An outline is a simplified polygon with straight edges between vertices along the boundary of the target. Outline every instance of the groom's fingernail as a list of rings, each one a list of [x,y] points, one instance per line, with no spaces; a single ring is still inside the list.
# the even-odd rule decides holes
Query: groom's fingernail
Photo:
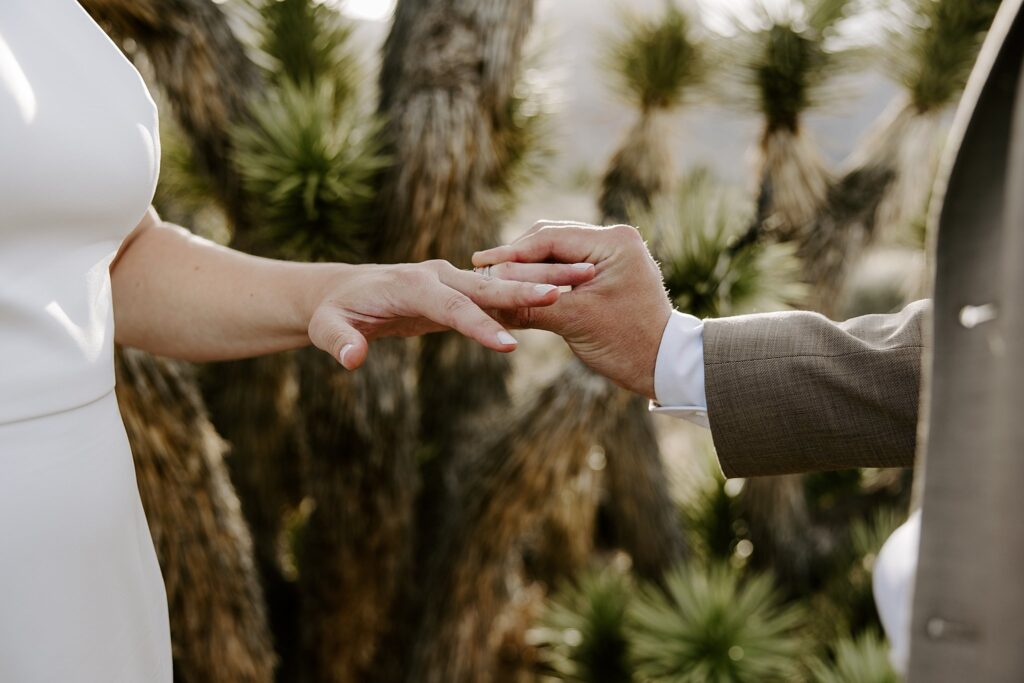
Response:
[[[339,356],[340,363],[347,369],[349,369],[346,363],[346,354],[354,348],[354,344],[345,344],[341,350]]]
[[[502,331],[497,334],[497,339],[500,344],[507,345],[517,345],[518,343],[516,339],[512,335],[505,331]]]
[[[538,284],[534,286],[534,289],[538,295],[543,296],[558,288],[556,285],[546,284]]]
[[[579,270],[587,270],[594,267],[594,265],[589,263],[577,263],[570,266],[573,268]]]

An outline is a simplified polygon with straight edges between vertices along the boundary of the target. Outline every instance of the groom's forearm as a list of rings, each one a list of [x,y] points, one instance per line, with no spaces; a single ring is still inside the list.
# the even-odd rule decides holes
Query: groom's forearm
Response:
[[[727,477],[782,474],[853,467],[911,467],[915,453],[923,330],[931,304],[922,300],[893,315],[870,315],[837,324],[817,314],[802,312],[776,313],[704,321],[705,384],[709,420],[720,462]]]

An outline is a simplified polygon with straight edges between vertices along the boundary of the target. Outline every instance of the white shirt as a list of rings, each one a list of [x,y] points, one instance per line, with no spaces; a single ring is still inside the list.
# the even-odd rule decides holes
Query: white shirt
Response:
[[[682,418],[707,428],[709,424],[705,386],[703,347],[703,322],[693,316],[674,310],[664,332],[656,362],[655,375],[655,392],[657,400],[650,408],[654,412]],[[913,583],[917,562],[920,522],[920,514],[915,512],[908,521],[893,533],[879,554],[873,572],[873,591],[880,618],[892,646],[890,657],[896,670],[905,674],[909,659],[910,623]]]

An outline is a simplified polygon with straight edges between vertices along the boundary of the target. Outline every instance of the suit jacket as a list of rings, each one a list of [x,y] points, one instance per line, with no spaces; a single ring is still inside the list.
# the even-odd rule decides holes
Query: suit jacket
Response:
[[[954,123],[944,182],[936,194],[934,304],[918,303],[893,316],[866,316],[839,325],[811,313],[790,313],[707,320],[704,327],[705,381],[710,424],[723,471],[730,476],[778,474],[858,466],[910,466],[916,449],[921,467],[916,487],[922,503],[922,531],[913,607],[909,680],[913,683],[1024,682],[1024,90],[1021,86],[1024,28],[1021,0],[1004,0],[975,67]]]

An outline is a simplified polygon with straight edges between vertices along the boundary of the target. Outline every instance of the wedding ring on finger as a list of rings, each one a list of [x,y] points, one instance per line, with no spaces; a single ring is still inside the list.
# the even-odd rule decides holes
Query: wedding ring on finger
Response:
[[[473,268],[474,272],[485,277],[489,279],[493,277],[491,270],[492,266],[488,265],[488,266]]]

